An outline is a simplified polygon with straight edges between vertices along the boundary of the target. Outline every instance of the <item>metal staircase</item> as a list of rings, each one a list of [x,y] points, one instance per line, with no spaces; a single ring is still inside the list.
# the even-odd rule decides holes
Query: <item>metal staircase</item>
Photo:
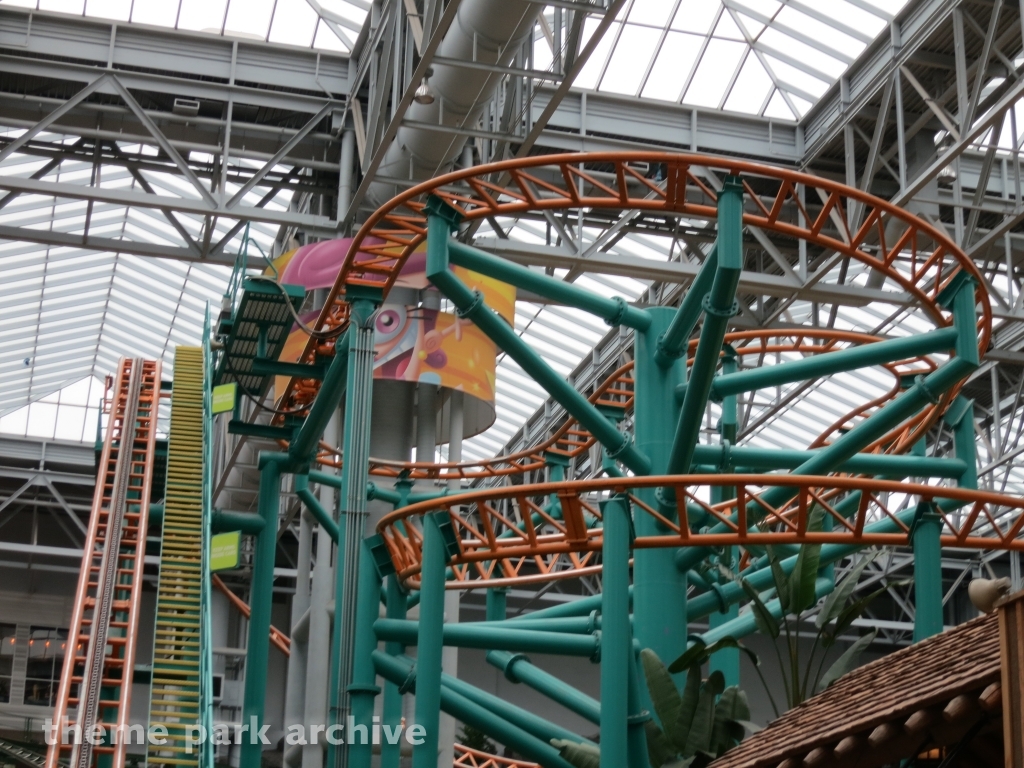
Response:
[[[204,544],[204,348],[178,346],[175,355],[161,556],[156,611],[149,717],[149,727],[162,726],[167,729],[166,745],[147,745],[147,766],[199,766],[200,751],[186,744],[186,727],[204,723],[201,697],[203,670]]]
[[[46,768],[57,768],[59,762],[68,762],[72,768],[124,768],[125,738],[114,744],[110,734],[117,729],[124,734],[129,718],[147,524],[154,459],[161,363],[123,357],[108,388],[107,408],[108,422],[71,623],[67,650],[53,721],[62,726],[65,718],[83,734],[89,734],[95,726],[102,726],[106,734],[98,745],[81,738],[66,744],[59,739],[47,749]]]

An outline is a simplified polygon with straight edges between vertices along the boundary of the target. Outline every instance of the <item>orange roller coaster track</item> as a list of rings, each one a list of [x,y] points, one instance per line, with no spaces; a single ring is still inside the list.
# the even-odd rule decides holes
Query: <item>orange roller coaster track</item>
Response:
[[[418,520],[424,513],[447,511],[458,543],[458,553],[449,561],[455,575],[448,588],[462,589],[546,581],[581,575],[581,569],[597,570],[592,557],[602,546],[601,501],[617,495],[629,497],[635,514],[652,516],[665,533],[635,538],[634,548],[756,546],[775,544],[832,543],[859,546],[908,546],[911,527],[894,513],[920,503],[935,504],[942,521],[941,545],[971,549],[1024,551],[1024,499],[977,490],[844,476],[718,474],[611,478],[515,486],[435,499],[401,508],[382,518],[378,524],[400,577],[412,584],[418,583],[423,536]],[[636,490],[672,486],[679,501],[680,519],[670,519],[636,497]],[[832,530],[808,531],[808,511],[818,505],[832,522]],[[725,524],[726,533],[705,533],[691,529],[694,509],[704,516],[704,522]],[[775,507],[762,498],[767,490],[786,488],[791,500]],[[734,498],[714,505],[708,501],[711,487],[729,488]],[[559,514],[544,511],[544,501],[557,498]],[[892,530],[876,531],[871,524],[889,520]],[[838,508],[845,500],[852,510]]]
[[[716,219],[717,192],[710,178],[736,174],[744,179],[744,226],[762,229],[790,241],[803,240],[827,253],[824,269],[834,257],[854,259],[896,284],[938,327],[950,324],[936,304],[940,292],[959,269],[975,278],[981,311],[978,323],[979,350],[987,349],[991,333],[991,310],[979,270],[943,231],[890,203],[840,183],[791,170],[735,159],[704,155],[655,152],[601,152],[528,157],[460,170],[411,187],[375,212],[360,228],[314,327],[323,332],[348,324],[347,285],[366,285],[382,288],[386,296],[410,254],[426,239],[425,199],[434,194],[460,211],[465,221],[525,215],[533,212],[578,209],[607,212],[631,210],[710,221]],[[310,405],[319,387],[317,380],[291,380],[281,403],[290,410]],[[333,342],[309,338],[301,360],[311,361],[316,353],[333,354]],[[638,164],[664,167],[664,180],[658,183],[635,170]],[[887,230],[900,232],[891,242]]]

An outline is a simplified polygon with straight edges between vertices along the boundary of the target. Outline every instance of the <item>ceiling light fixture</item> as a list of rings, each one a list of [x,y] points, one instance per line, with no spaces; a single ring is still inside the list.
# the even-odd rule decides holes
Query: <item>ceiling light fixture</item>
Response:
[[[420,104],[428,105],[433,103],[435,99],[434,93],[429,83],[429,79],[433,73],[432,68],[428,68],[420,84],[417,88],[414,95],[414,101]]]

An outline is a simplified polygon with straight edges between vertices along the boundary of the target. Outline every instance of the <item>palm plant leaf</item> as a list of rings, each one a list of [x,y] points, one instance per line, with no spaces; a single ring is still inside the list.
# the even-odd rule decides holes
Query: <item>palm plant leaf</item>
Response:
[[[873,553],[861,558],[833,591],[828,595],[815,621],[816,627],[821,629],[835,619],[842,613],[858,584],[862,573],[870,563],[874,561],[877,554]]]
[[[660,659],[652,649],[642,649],[640,656],[652,704],[660,722],[666,730],[672,727],[679,719],[679,712],[682,702],[678,691],[674,682]]]
[[[819,682],[817,688],[819,692],[826,689],[830,685],[853,668],[858,656],[872,643],[877,635],[877,630],[872,630],[872,632],[861,637],[847,649],[825,673]]]

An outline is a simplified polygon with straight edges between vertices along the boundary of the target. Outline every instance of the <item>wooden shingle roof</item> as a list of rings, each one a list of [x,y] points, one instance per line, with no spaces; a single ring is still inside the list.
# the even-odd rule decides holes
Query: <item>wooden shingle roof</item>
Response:
[[[711,764],[715,768],[810,768],[816,766],[868,768],[959,742],[973,728],[972,744],[983,751],[988,741],[1001,752],[1001,687],[999,619],[995,612],[893,653],[848,673],[826,690],[788,712]]]

